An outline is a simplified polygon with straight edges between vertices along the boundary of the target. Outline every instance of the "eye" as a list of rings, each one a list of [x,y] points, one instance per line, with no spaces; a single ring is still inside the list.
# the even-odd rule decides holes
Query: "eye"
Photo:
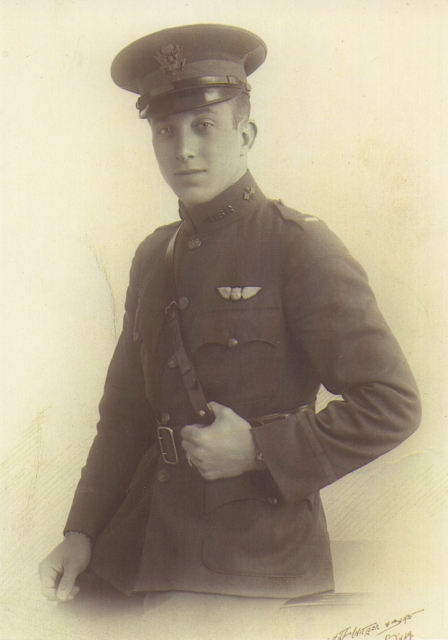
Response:
[[[197,129],[202,130],[206,130],[214,126],[213,125],[211,122],[205,121],[200,121],[196,126]]]
[[[172,133],[172,127],[166,124],[160,124],[157,126],[153,127],[153,134],[159,136],[166,136]]]

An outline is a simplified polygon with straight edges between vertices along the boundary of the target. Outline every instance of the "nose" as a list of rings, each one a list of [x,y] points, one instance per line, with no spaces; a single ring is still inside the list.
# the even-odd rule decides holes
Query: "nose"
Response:
[[[181,162],[185,162],[189,159],[195,158],[196,152],[194,141],[194,135],[190,132],[186,131],[182,131],[178,133],[176,155],[176,159]]]

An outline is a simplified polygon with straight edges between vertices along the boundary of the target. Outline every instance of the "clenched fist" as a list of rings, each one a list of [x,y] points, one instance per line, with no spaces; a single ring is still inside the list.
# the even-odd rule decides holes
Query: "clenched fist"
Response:
[[[190,456],[191,462],[198,470],[204,479],[213,480],[238,476],[247,471],[263,467],[256,459],[257,449],[250,424],[229,408],[214,402],[210,402],[210,406],[215,415],[215,419],[211,425],[206,427],[199,424],[185,426],[181,431],[183,448]]]
[[[78,575],[84,571],[88,566],[90,562],[92,552],[90,540],[84,535],[73,532],[68,535],[39,565],[42,594],[51,601],[65,602],[73,599],[79,591],[79,587],[75,586],[75,581]]]

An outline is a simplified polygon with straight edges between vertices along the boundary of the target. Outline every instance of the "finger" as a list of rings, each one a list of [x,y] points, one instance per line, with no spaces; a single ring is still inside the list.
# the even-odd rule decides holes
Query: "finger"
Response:
[[[80,588],[79,587],[75,585],[67,599],[69,601],[73,600],[78,594],[80,592]]]
[[[195,445],[193,445],[186,440],[182,440],[182,447],[186,452],[187,456],[190,456],[191,461],[195,467],[202,464],[203,458],[201,453],[201,449]]]
[[[56,580],[58,576],[57,572],[53,570],[50,572],[41,574],[41,591],[44,597],[45,597],[49,600],[53,601],[57,600],[56,591],[57,587],[56,584]]]
[[[193,456],[191,456],[188,452],[187,454],[187,460],[190,467],[195,468],[198,466],[195,464]]]
[[[189,441],[184,439],[182,439],[181,444],[182,448],[190,455],[194,455],[195,452],[197,448],[197,446],[193,444]]]
[[[50,600],[56,600],[56,592],[57,586],[59,579],[59,572],[51,566],[41,564],[39,567],[40,581],[40,587],[43,595]]]
[[[57,599],[60,601],[68,601],[69,597],[73,591],[75,586],[75,581],[78,575],[78,572],[72,570],[66,569],[60,581],[59,586],[57,590]]]
[[[192,424],[194,425],[188,425],[183,427],[180,432],[182,437],[183,438],[194,444],[196,439],[202,429],[198,426],[200,425]]]

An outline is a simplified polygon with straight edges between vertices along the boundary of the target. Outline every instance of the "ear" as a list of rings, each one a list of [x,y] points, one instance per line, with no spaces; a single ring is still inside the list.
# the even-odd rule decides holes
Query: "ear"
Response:
[[[249,120],[241,125],[241,141],[240,154],[241,156],[246,155],[253,145],[255,141],[257,134],[258,130],[256,125],[253,120]]]

